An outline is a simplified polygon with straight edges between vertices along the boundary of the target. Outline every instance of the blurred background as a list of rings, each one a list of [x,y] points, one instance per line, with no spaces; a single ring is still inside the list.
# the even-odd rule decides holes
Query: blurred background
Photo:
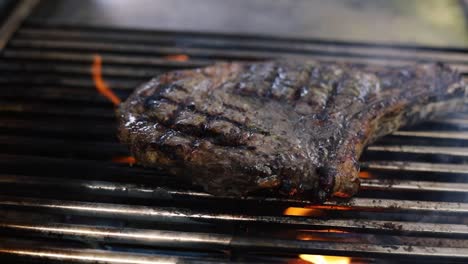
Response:
[[[465,1],[451,0],[318,0],[244,0],[229,1],[209,0],[136,0],[132,1],[118,0],[87,0],[83,1],[63,0],[42,0],[35,16],[54,23],[85,23],[93,25],[154,29],[202,31],[259,34],[328,39],[393,43],[410,43],[443,46],[468,46],[467,27],[465,21]]]

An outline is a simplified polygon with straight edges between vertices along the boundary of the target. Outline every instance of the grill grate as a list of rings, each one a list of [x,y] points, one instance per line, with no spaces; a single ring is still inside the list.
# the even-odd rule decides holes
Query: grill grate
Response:
[[[281,57],[307,57],[312,59],[395,65],[410,62],[440,60],[468,74],[468,52],[462,49],[388,45],[216,34],[150,31],[45,24],[40,21],[28,20],[15,34],[1,54],[0,61],[0,168],[0,256],[27,261],[100,261],[104,263],[165,263],[280,262],[297,263],[297,254],[329,254],[353,256],[353,262],[378,262],[384,259],[467,262],[468,258],[468,140],[467,113],[455,113],[449,117],[399,131],[368,148],[362,160],[363,176],[362,192],[349,203],[330,202],[320,206],[297,200],[250,197],[239,199],[211,196],[161,173],[113,162],[112,158],[128,155],[126,148],[117,142],[113,106],[96,93],[90,75],[93,54],[102,54],[104,78],[122,99],[140,83],[155,75],[169,70],[202,66],[221,60],[258,60]],[[169,61],[163,57],[174,54],[185,54],[191,57],[187,62]]]

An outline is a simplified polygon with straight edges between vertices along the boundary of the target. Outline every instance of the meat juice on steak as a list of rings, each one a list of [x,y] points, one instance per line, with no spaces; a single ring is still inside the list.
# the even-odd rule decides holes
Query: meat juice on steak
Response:
[[[120,140],[128,145],[139,164],[149,167],[163,168],[178,176],[191,179],[194,184],[202,186],[207,192],[217,195],[242,196],[254,191],[266,189],[291,196],[306,194],[310,200],[323,201],[332,196],[341,197],[352,197],[359,189],[359,167],[358,160],[365,146],[376,139],[392,132],[405,125],[412,124],[462,109],[466,92],[465,86],[459,74],[443,64],[428,64],[397,67],[363,66],[347,64],[281,60],[277,61],[250,63],[221,63],[201,69],[173,71],[155,78],[138,88],[118,109]]]

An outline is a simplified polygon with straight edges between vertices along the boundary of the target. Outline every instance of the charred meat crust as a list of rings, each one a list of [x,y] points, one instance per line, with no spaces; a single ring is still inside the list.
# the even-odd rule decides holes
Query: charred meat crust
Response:
[[[154,79],[138,88],[118,109],[120,140],[129,145],[131,152],[142,166],[164,168],[179,176],[187,177],[213,194],[243,196],[250,192],[262,189],[269,189],[291,196],[305,194],[312,200],[324,201],[330,196],[349,197],[355,194],[359,187],[358,173],[359,169],[358,160],[364,147],[369,143],[403,126],[461,109],[466,90],[459,74],[442,64],[430,64],[399,67],[363,66],[354,65],[283,60],[257,63],[222,63],[201,69],[169,72]]]

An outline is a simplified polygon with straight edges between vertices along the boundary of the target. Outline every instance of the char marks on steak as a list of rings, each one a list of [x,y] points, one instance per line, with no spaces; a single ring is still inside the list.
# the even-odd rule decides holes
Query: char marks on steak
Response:
[[[331,196],[349,197],[356,193],[359,187],[358,173],[359,169],[358,160],[365,145],[403,126],[435,117],[444,113],[460,110],[463,106],[465,87],[459,74],[442,64],[431,64],[397,67],[365,66],[342,64],[282,60],[256,63],[221,63],[201,69],[176,71],[164,74],[139,87],[117,110],[120,121],[119,138],[128,145],[137,162],[145,166],[163,168],[177,175],[190,178],[194,184],[203,186],[206,191],[213,194],[242,196],[260,189],[268,189],[292,196],[306,193],[310,200],[323,201]]]

